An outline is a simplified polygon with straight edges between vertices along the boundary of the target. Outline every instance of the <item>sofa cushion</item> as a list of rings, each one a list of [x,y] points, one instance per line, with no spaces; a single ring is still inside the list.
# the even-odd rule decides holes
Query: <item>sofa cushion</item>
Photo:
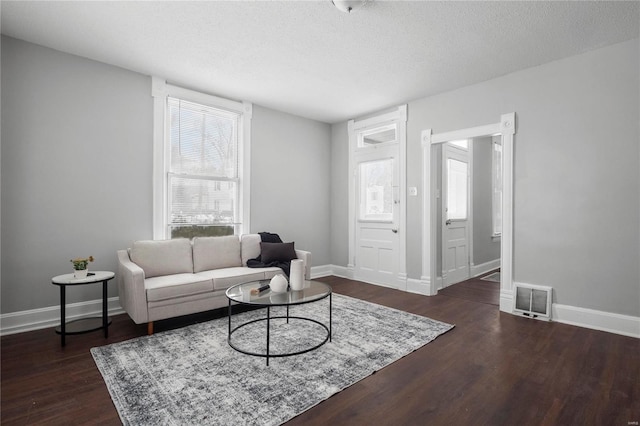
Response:
[[[211,279],[213,280],[213,284],[214,290],[218,290],[225,289],[233,285],[247,282],[261,280],[265,277],[263,269],[253,269],[246,267],[236,267],[232,268],[228,268],[216,270],[210,270],[201,272],[196,275],[202,278]]]
[[[130,254],[131,260],[143,269],[146,278],[182,273],[189,273],[193,272],[192,250],[190,240],[182,238],[178,239],[153,241],[150,240],[134,242]]]
[[[259,234],[245,234],[241,236],[241,256],[242,266],[246,266],[249,259],[253,259],[257,258],[260,254],[260,248],[261,238]]]
[[[213,292],[213,280],[193,274],[189,273],[187,274],[177,274],[165,276],[158,276],[153,278],[145,279],[145,287],[148,301],[157,301],[204,293]]]
[[[215,269],[241,266],[240,243],[238,236],[232,235],[231,236],[215,237],[197,237],[193,239],[194,272],[198,272]]]
[[[287,243],[269,243],[261,242],[261,259],[262,263],[267,264],[274,262],[283,262],[292,260],[297,258],[293,242]]]

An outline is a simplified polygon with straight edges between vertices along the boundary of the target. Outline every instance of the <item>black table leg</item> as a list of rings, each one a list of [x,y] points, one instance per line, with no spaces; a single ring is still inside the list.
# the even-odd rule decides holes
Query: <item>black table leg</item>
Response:
[[[270,346],[269,348],[270,334],[270,308],[271,307],[267,306],[267,332],[266,353],[266,364],[268,367],[269,363],[269,354]]]
[[[103,282],[103,306],[102,323],[104,330],[104,334],[105,338],[108,338],[108,303],[107,284],[107,280],[106,280],[104,281]]]
[[[61,321],[60,325],[61,337],[61,345],[65,347],[65,306],[66,302],[65,287],[63,284],[61,287],[60,285],[60,303]]]
[[[330,293],[329,296],[329,340],[331,343],[332,339],[332,293]]]
[[[231,303],[231,299],[227,299],[229,300],[228,305],[228,339],[230,339],[231,333],[231,318],[232,312]]]

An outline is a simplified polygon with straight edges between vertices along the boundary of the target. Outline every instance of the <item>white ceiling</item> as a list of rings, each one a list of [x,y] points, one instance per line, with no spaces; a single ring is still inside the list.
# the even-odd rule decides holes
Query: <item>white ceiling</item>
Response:
[[[640,2],[537,2],[371,1],[349,14],[338,11],[329,1],[217,1],[67,2],[51,1],[39,2],[3,0],[1,4],[1,32],[9,36],[143,73],[163,77],[172,82],[233,99],[250,101],[271,108],[330,123],[346,120],[401,103],[483,81],[502,75],[639,36]]]

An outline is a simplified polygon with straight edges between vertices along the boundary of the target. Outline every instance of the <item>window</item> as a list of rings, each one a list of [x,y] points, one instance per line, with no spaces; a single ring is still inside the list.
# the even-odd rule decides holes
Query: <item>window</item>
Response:
[[[360,220],[371,221],[378,221],[391,222],[393,218],[393,159],[385,159],[360,163],[359,170],[361,194],[360,201]]]
[[[447,193],[446,220],[467,220],[468,212],[468,181],[469,177],[468,170],[468,163],[449,158],[447,161]]]
[[[154,203],[154,238],[159,239],[183,237],[231,235],[239,234],[248,229],[248,166],[248,144],[250,112],[251,105],[227,100],[168,85],[154,79],[155,116]]]
[[[397,142],[397,126],[396,123],[361,132],[358,136],[358,148],[364,148],[387,143],[393,143]]]
[[[493,151],[492,152],[492,207],[493,229],[493,237],[500,237],[502,232],[502,143],[501,136],[494,136],[492,140]]]

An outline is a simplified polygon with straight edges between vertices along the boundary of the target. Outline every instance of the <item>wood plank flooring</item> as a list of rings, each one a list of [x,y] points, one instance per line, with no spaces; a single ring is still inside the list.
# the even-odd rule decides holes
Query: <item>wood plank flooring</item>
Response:
[[[471,283],[447,288],[437,296],[427,297],[335,277],[320,279],[331,284],[335,292],[455,324],[455,328],[429,344],[339,393],[290,421],[287,425],[603,425],[630,425],[640,420],[640,339],[627,337],[555,323],[548,323],[500,313],[496,305],[499,289],[484,281],[488,288]],[[136,325],[125,315],[114,316],[108,340],[99,332],[67,337],[67,346],[61,349],[59,336],[49,329],[1,337],[1,402],[0,418],[3,425],[36,425],[121,424],[103,380],[89,352],[89,348],[145,335],[146,325]],[[209,312],[204,314],[157,322],[156,332],[210,319],[225,313]]]

